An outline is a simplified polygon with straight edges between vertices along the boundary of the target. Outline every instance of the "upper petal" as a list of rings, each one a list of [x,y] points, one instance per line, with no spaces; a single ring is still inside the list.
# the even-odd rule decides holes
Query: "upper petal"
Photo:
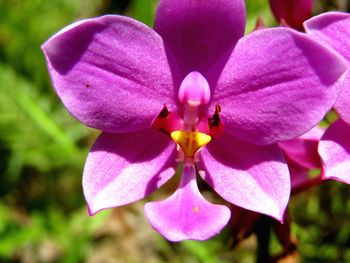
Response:
[[[201,152],[202,159],[208,173],[204,178],[213,188],[216,192],[229,202],[246,209],[269,215],[279,220],[283,220],[283,215],[289,199],[290,191],[290,178],[287,166],[277,145],[260,146],[251,144],[235,138],[227,133],[216,139],[206,146]]]
[[[350,69],[350,45],[349,41],[350,37],[350,13],[332,12],[329,12],[316,16],[308,20],[304,24],[307,33],[318,40],[330,46],[344,57],[349,62],[348,66]],[[343,90],[337,101],[335,105],[335,109],[339,114],[346,122],[350,124],[350,74],[348,74],[346,79],[343,85]]]
[[[350,35],[350,13],[332,12],[327,12],[314,17],[306,21],[305,21],[304,25],[306,32],[315,38],[329,45],[333,48],[343,56],[350,62],[350,45],[349,41]]]
[[[324,177],[327,179],[333,179],[350,184],[350,125],[339,119],[330,126],[329,126],[321,140],[319,144],[318,150],[322,160],[324,163]]]
[[[233,134],[242,139],[259,144],[267,144],[296,137],[306,132],[318,123],[332,106],[338,95],[337,82],[346,70],[346,66],[342,58],[304,34],[299,33],[287,28],[275,28],[256,31],[240,40],[223,71],[214,94],[212,108],[217,103],[221,105],[221,115],[227,132]]]
[[[230,210],[226,207],[222,205],[214,205],[205,200],[199,191],[196,180],[196,173],[193,165],[189,166],[185,165],[183,169],[183,175],[179,187],[175,193],[167,199],[162,201],[147,203],[145,206],[145,212],[148,219],[154,228],[170,241],[179,241],[191,239],[194,240],[206,240],[219,233],[227,223],[230,217]]]
[[[113,15],[79,21],[65,28],[56,34],[43,44],[42,49],[45,55],[51,77],[52,82],[59,96],[67,108],[75,117],[88,126],[109,132],[122,132],[148,128],[153,118],[159,113],[164,103],[171,107],[175,104],[175,95],[172,80],[161,37],[155,32],[143,24],[125,17]]]
[[[205,76],[211,85],[217,78],[228,57],[239,38],[243,37],[245,26],[245,4],[243,0],[228,1],[224,0],[209,1],[207,0],[161,0],[156,13],[154,28],[163,38],[168,49],[168,55],[173,56],[180,69],[178,77],[180,82],[190,71],[198,71]],[[209,73],[208,70],[214,67],[216,68]]]
[[[114,134],[102,133],[92,148],[87,158],[83,175],[83,187],[84,193],[89,209],[90,214],[94,214],[102,209],[124,205],[136,201],[145,197],[161,186],[174,175],[174,169],[170,167],[175,159],[174,152],[175,146],[167,136],[159,132],[152,130],[145,130],[136,132],[123,134]]]

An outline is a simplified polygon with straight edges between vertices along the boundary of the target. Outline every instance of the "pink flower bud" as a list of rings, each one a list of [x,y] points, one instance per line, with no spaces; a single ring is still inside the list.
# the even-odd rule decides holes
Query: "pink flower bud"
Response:
[[[196,71],[193,71],[186,76],[182,82],[179,89],[178,96],[181,103],[185,103],[194,106],[198,106],[202,104],[206,104],[209,102],[211,93],[210,92],[210,88],[208,82],[202,74]]]
[[[304,21],[311,17],[312,12],[313,0],[269,0],[270,6],[275,17],[278,21],[283,23],[295,29],[299,30],[303,30],[303,25],[302,25]]]

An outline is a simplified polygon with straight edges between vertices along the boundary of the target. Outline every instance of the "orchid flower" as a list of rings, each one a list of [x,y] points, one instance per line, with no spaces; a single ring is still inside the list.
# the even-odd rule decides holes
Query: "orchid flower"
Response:
[[[146,197],[170,179],[179,163],[183,166],[181,181],[177,190],[168,199],[145,204],[145,213],[152,226],[170,241],[177,241],[188,239],[205,240],[220,232],[230,218],[230,211],[226,206],[208,203],[199,192],[196,180],[197,173],[224,199],[236,205],[282,220],[290,192],[290,180],[287,166],[276,142],[296,137],[315,126],[332,106],[338,95],[337,81],[345,72],[344,62],[336,54],[307,36],[287,28],[279,28],[260,30],[244,37],[245,23],[245,6],[243,0],[196,0],[161,0],[157,10],[153,30],[145,25],[130,18],[116,15],[110,15],[79,21],[63,29],[50,38],[42,47],[47,63],[52,82],[60,99],[71,114],[83,123],[102,132],[88,155],[83,175],[83,189],[91,216],[103,209],[125,205]]]
[[[311,17],[312,14],[313,0],[269,0],[270,5],[272,12],[278,22],[285,24],[295,29],[302,31],[303,27],[303,22]]]
[[[324,164],[325,168],[325,173],[324,178],[333,179],[350,184],[350,74],[347,75],[342,85],[342,91],[334,107],[341,118],[332,124],[326,131],[319,144],[319,153]],[[317,16],[310,19],[305,22],[305,28],[307,33],[319,41],[333,49],[345,58],[349,70],[350,68],[350,45],[349,41],[350,35],[350,13],[329,12]]]

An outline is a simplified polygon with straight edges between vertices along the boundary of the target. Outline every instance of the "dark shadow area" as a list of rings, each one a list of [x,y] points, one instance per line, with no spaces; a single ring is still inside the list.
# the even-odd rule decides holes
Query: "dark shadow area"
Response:
[[[118,1],[112,0],[103,0],[101,9],[98,11],[101,13],[117,14],[122,13],[131,5],[129,4],[133,1],[127,0],[116,0]]]

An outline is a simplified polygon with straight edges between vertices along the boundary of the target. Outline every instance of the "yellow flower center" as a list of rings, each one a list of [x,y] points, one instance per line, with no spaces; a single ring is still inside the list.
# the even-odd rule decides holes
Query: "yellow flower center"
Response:
[[[211,136],[207,135],[207,134],[196,131],[187,131],[179,130],[171,133],[171,137],[174,142],[181,148],[186,158],[194,158],[196,153],[204,146],[210,142],[211,140]]]

